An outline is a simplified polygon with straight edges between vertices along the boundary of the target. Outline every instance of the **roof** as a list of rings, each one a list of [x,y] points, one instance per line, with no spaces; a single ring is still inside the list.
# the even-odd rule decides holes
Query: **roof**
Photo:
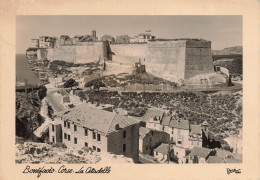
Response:
[[[194,147],[188,155],[189,156],[198,156],[203,158],[207,158],[207,157],[212,150],[207,148],[199,147]]]
[[[205,121],[200,125],[207,126],[209,125],[207,121]]]
[[[231,155],[231,157],[233,153],[230,152],[222,149],[217,148],[215,149],[216,151],[216,155],[220,157],[224,158]]]
[[[155,108],[150,108],[152,109],[148,109],[145,114],[142,118],[144,121],[148,122],[149,121],[151,117],[158,116],[162,116],[163,114],[163,110]]]
[[[189,130],[189,121],[187,120],[171,120],[169,125],[170,127],[180,129],[184,129]]]
[[[109,38],[114,39],[114,37],[110,35],[105,34],[105,35],[101,37],[101,39],[105,38]]]
[[[154,149],[154,151],[164,154],[168,154],[169,146],[170,145],[166,144],[162,143],[162,144],[158,146],[158,147]]]
[[[163,116],[162,120],[161,125],[165,126],[169,126],[169,124],[171,120],[171,116]]]
[[[207,160],[208,163],[224,163],[224,159],[220,157],[216,156],[209,156]]]
[[[138,123],[138,121],[132,118],[126,117],[128,116],[123,116],[106,111],[95,108],[88,107],[86,104],[81,104],[69,110],[66,110],[56,113],[56,115],[62,117],[62,120],[66,120],[71,121],[84,127],[85,127],[99,131],[105,134],[106,135],[110,133],[115,131],[115,125],[118,124],[120,128],[124,128],[131,125]]]
[[[151,129],[143,127],[140,127],[139,130],[139,139],[143,139],[151,130]]]
[[[151,33],[141,33],[138,35],[151,35]]]
[[[201,125],[190,124],[190,128],[191,132],[189,133],[194,134],[200,134],[201,135],[202,134]]]

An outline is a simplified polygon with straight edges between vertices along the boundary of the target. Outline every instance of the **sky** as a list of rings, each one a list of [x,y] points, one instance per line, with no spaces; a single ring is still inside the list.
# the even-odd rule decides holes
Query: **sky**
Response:
[[[178,38],[200,38],[212,41],[212,49],[216,50],[220,50],[227,47],[238,46],[242,46],[242,16],[163,16],[165,15],[159,16],[111,16],[108,15],[104,16],[95,16],[88,15],[84,16],[16,16],[16,50],[18,54],[24,54],[26,49],[30,46],[31,39],[36,38],[43,35],[59,37],[61,35],[68,35],[73,38],[76,35],[84,35],[91,34],[92,29],[95,29],[99,40],[105,33],[115,37],[119,35],[123,35],[127,34],[131,37],[150,29],[153,36],[154,35],[158,38],[167,38],[171,39]]]

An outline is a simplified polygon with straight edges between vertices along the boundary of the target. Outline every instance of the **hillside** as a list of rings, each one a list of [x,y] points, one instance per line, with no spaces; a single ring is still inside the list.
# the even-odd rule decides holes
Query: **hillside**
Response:
[[[61,164],[77,164],[82,163],[86,164],[107,163],[133,163],[133,160],[122,155],[118,155],[107,153],[100,153],[92,151],[90,148],[74,149],[76,148],[68,148],[63,144],[55,144],[49,145],[51,144],[41,143],[26,142],[22,143],[16,143],[16,153],[15,162],[21,164],[32,163]]]
[[[26,139],[32,139],[34,138],[32,134],[32,132],[36,129],[42,124],[44,120],[40,114],[40,109],[42,104],[42,100],[46,95],[46,91],[47,91],[45,87],[43,87],[33,93],[32,92],[27,94],[22,92],[16,92],[16,136],[22,137]]]
[[[213,56],[216,55],[230,55],[243,54],[243,47],[241,46],[236,46],[232,47],[225,48],[222,50],[212,50],[212,54]]]

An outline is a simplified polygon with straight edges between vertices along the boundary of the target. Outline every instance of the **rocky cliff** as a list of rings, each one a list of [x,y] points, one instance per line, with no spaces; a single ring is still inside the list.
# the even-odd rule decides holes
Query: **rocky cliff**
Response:
[[[16,92],[16,136],[22,137],[26,139],[30,139],[35,140],[33,136],[33,131],[39,127],[43,122],[44,121],[41,115],[40,116],[41,101],[46,95],[46,89],[47,88],[43,87],[38,90],[27,94],[22,92]]]

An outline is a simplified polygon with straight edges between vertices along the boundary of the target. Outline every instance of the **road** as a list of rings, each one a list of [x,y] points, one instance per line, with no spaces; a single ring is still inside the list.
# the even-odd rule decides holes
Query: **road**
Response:
[[[67,109],[62,105],[61,100],[61,94],[60,96],[57,92],[61,89],[57,88],[56,88],[50,85],[48,85],[46,86],[47,90],[47,94],[46,99],[48,102],[52,107],[54,111],[55,112],[57,112],[62,111]]]

